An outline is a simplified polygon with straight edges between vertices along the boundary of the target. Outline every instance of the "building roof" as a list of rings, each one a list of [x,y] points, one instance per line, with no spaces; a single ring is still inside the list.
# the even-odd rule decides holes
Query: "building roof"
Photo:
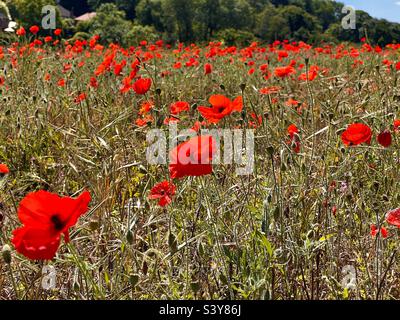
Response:
[[[75,19],[75,20],[80,21],[86,21],[90,20],[96,16],[96,12],[88,12],[90,13],[86,13],[76,18]]]
[[[58,4],[57,6],[59,11],[62,18],[73,18],[73,13],[67,9],[62,6]]]

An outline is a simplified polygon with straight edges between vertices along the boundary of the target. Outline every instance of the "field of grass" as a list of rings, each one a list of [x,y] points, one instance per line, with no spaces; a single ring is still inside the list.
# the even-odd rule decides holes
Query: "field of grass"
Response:
[[[400,133],[397,128],[400,109],[399,71],[400,45],[377,48],[367,45],[322,45],[313,47],[300,43],[253,44],[246,48],[227,47],[222,44],[168,46],[159,42],[126,49],[113,45],[104,48],[95,41],[69,43],[38,40],[28,34],[1,49],[0,163],[8,165],[9,173],[0,177],[0,248],[5,246],[0,263],[0,299],[400,299],[399,230],[386,221],[386,213],[400,206]],[[195,123],[203,128],[243,129],[255,131],[255,169],[250,175],[236,175],[236,165],[214,165],[212,174],[170,180],[177,187],[171,203],[163,207],[148,196],[155,185],[170,178],[168,165],[150,165],[146,159],[146,134],[157,127],[169,133],[170,105],[178,101],[188,102],[191,108],[174,116],[179,129],[192,128]],[[17,213],[21,201],[28,193],[44,190],[63,196],[77,197],[85,190],[91,194],[89,209],[70,230],[70,243],[62,240],[53,260],[31,260],[16,251],[12,242],[13,231],[22,225]],[[209,97],[222,94],[231,100],[243,96],[243,111],[229,114],[215,124],[203,118],[197,108],[210,105]],[[363,123],[372,129],[372,141],[348,146],[343,142],[342,133],[353,123]],[[53,266],[56,273],[56,285],[47,291],[43,286],[43,266]],[[133,85],[139,77],[151,79],[151,88],[144,94],[137,94]],[[376,139],[385,129],[392,135],[392,144],[385,147]]]

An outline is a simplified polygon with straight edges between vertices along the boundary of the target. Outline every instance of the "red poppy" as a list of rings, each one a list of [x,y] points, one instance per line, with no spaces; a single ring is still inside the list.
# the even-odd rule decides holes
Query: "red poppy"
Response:
[[[205,63],[204,69],[205,75],[211,74],[212,72],[212,65],[208,63],[206,65]]]
[[[170,110],[171,114],[176,115],[177,115],[182,112],[187,111],[189,111],[190,107],[189,103],[183,101],[179,101],[172,104],[171,103]]]
[[[16,33],[18,36],[22,36],[26,35],[26,30],[22,27],[20,27],[16,32]]]
[[[12,242],[17,251],[32,260],[49,260],[53,259],[59,246],[62,233],[66,242],[69,243],[69,229],[76,224],[81,215],[87,212],[89,203],[91,199],[89,192],[84,192],[77,198],[64,197],[45,191],[39,191],[28,194],[21,202],[19,206],[18,213],[19,220],[22,222],[23,226],[15,230],[14,229]]]
[[[372,237],[375,237],[380,231],[380,235],[381,234],[383,238],[387,238],[388,236],[388,232],[386,228],[385,227],[381,227],[379,231],[378,228],[376,225],[371,225],[371,231],[370,233]]]
[[[135,123],[136,123],[137,126],[142,127],[143,127],[153,122],[154,119],[153,118],[151,114],[148,114],[141,118],[136,119]]]
[[[85,100],[86,100],[87,97],[85,93],[80,93],[74,100],[75,103],[78,104],[79,104]]]
[[[400,119],[398,120],[394,120],[394,131],[396,132],[400,131]]]
[[[61,35],[62,31],[61,29],[57,29],[54,31],[54,35],[58,36]]]
[[[271,87],[267,87],[259,89],[260,94],[267,95],[275,93],[278,93],[282,88],[277,86],[273,86]]]
[[[156,200],[154,199],[159,200],[158,204],[162,207],[166,206],[172,202],[172,197],[175,195],[176,191],[176,186],[168,181],[164,181],[152,187],[149,197],[149,199]]]
[[[386,148],[388,148],[392,143],[392,136],[390,131],[388,130],[386,130],[384,131],[378,135],[377,139],[379,144]]]
[[[40,30],[38,26],[34,25],[35,26],[31,26],[30,29],[29,29],[32,34],[36,35],[39,31]]]
[[[139,112],[140,115],[145,115],[149,113],[152,109],[154,106],[154,105],[153,101],[145,101],[141,104]]]
[[[0,176],[1,176],[5,175],[9,173],[9,169],[7,165],[5,164],[0,164]]]
[[[356,123],[349,126],[346,131],[344,131],[341,138],[342,138],[343,143],[347,146],[355,146],[364,143],[370,144],[372,136],[372,131],[367,125],[360,123]]]
[[[286,106],[297,106],[299,105],[299,101],[296,100],[292,98],[289,99],[289,100],[285,102]]]
[[[95,88],[99,87],[98,86],[98,82],[96,77],[91,77],[90,80],[90,87]]]
[[[243,100],[241,96],[237,97],[233,102],[228,98],[222,95],[214,95],[210,97],[209,101],[212,106],[211,108],[203,106],[197,107],[202,116],[206,119],[211,123],[217,123],[226,116],[227,116],[234,112],[241,112],[243,108]]]
[[[292,124],[288,127],[287,131],[290,138],[290,140],[288,143],[292,148],[295,153],[299,153],[300,151],[300,147],[301,147],[299,135],[299,130],[296,125]]]
[[[275,76],[281,78],[287,77],[296,72],[295,68],[293,66],[289,65],[290,66],[278,67],[276,68],[274,72]]]
[[[216,141],[212,136],[206,135],[208,136],[196,136],[174,148],[170,153],[170,160],[169,171],[172,179],[177,179],[189,176],[200,176],[207,175],[212,173],[212,158],[216,151]]]
[[[393,210],[388,212],[386,215],[386,221],[390,224],[398,227],[399,229],[400,227],[400,208]]]
[[[142,95],[146,94],[149,90],[151,86],[152,82],[151,79],[147,78],[142,78],[138,80],[133,84],[133,89],[137,94]]]
[[[296,125],[292,124],[288,127],[287,131],[291,139],[293,139],[295,135],[299,133],[299,130]]]

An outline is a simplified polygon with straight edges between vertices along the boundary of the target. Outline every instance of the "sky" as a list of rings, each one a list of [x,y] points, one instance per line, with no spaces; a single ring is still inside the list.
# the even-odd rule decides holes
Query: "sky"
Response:
[[[380,18],[384,18],[390,21],[395,22],[400,22],[400,0],[337,0],[347,5],[350,5],[354,7],[358,10],[362,10],[367,12],[373,17]]]

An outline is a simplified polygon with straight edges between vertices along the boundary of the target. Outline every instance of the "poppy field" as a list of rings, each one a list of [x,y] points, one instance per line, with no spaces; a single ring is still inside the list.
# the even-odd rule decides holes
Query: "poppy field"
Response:
[[[361,45],[324,43],[312,46],[302,42],[253,43],[246,47],[227,46],[220,42],[169,45],[160,40],[155,43],[141,42],[138,47],[123,48],[117,45],[102,46],[97,36],[87,40],[66,41],[61,39],[61,29],[44,38],[37,36],[39,27],[20,28],[12,42],[0,47],[0,87],[1,97],[0,128],[0,299],[265,299],[269,300],[352,299],[400,299],[400,259],[398,248],[400,241],[400,95],[398,84],[400,73],[400,45],[371,46],[366,38]],[[247,172],[239,174],[235,162],[213,163],[219,149],[226,151],[228,140],[218,141],[206,129],[251,133],[248,148],[239,149],[239,155],[255,165]],[[180,136],[158,164],[148,161],[149,133],[156,129],[169,139],[171,127],[192,132],[192,138]],[[182,153],[191,161],[182,161]]]

